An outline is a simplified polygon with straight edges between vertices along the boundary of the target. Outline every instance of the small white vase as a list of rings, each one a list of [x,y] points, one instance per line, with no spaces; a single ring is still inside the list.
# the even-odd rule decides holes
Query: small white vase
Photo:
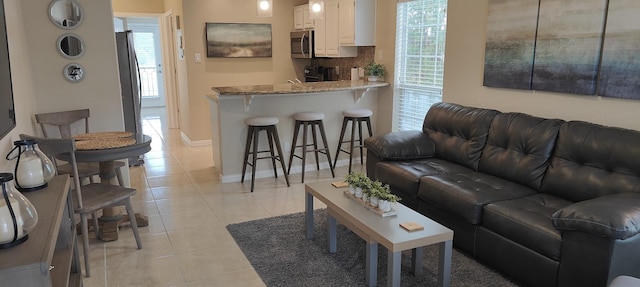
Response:
[[[379,200],[378,207],[382,212],[386,212],[391,211],[391,202],[386,200]]]
[[[364,193],[363,192],[362,199],[365,203],[369,201],[369,195],[368,195]]]
[[[358,187],[356,187],[355,190],[355,197],[360,198],[362,198],[363,194],[362,188]]]
[[[379,203],[379,199],[376,197],[370,197],[369,200],[369,202],[372,206],[377,207],[378,207]]]
[[[368,81],[371,82],[377,82],[378,78],[377,76],[368,76]]]
[[[354,196],[356,189],[354,186],[350,185],[349,186],[349,192],[352,196],[353,194]]]

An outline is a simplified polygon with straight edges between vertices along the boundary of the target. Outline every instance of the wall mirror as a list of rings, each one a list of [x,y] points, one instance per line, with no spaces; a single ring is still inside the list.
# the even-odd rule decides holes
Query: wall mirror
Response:
[[[80,64],[74,63],[70,63],[72,64],[67,64],[64,68],[63,73],[64,77],[69,81],[75,83],[75,82],[79,82],[84,76],[85,69]]]
[[[53,0],[49,6],[49,16],[52,22],[59,27],[65,29],[72,29],[80,25],[84,19],[83,15],[83,11],[79,3],[75,0]]]
[[[74,59],[79,57],[83,54],[85,49],[83,41],[78,35],[74,34],[67,33],[60,36],[57,41],[57,47],[60,54],[67,58]]]

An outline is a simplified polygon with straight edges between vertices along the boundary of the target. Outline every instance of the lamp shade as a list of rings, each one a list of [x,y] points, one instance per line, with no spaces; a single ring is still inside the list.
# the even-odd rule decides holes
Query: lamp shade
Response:
[[[27,198],[19,192],[15,190],[11,182],[14,178],[12,173],[0,173],[1,194],[0,199],[0,249],[7,249],[25,242],[28,238],[28,232],[36,226],[38,219],[37,213],[35,208]]]
[[[8,160],[15,160],[15,168],[14,172],[15,176],[15,186],[20,191],[32,191],[41,189],[47,186],[47,182],[52,179],[56,172],[55,167],[51,160],[43,153],[38,149],[36,140],[21,140],[17,141],[14,141],[14,147],[5,158]]]

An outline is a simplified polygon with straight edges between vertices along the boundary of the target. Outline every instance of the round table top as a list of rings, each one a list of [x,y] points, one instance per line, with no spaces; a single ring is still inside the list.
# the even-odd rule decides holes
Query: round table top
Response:
[[[151,141],[151,137],[146,135],[140,135],[135,138],[136,142],[135,144],[123,147],[108,148],[92,150],[76,150],[75,154],[77,162],[102,162],[122,159],[139,156],[150,151],[151,149],[150,145]]]

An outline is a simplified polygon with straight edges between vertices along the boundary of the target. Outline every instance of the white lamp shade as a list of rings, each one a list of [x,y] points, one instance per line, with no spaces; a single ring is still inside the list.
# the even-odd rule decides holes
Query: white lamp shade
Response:
[[[271,17],[272,15],[272,0],[257,0],[257,13],[258,17]]]

